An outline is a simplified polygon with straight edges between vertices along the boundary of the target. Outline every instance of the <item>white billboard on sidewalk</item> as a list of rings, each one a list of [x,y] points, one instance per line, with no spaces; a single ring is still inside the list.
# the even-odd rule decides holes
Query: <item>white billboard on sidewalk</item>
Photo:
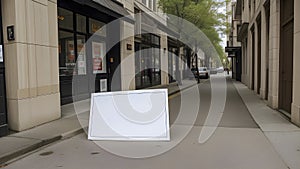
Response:
[[[146,90],[126,91],[114,92],[96,93],[92,94],[88,135],[88,140],[124,140],[131,141],[129,140],[140,141],[161,140],[170,141],[169,124],[168,95],[167,89],[154,89],[152,90]]]

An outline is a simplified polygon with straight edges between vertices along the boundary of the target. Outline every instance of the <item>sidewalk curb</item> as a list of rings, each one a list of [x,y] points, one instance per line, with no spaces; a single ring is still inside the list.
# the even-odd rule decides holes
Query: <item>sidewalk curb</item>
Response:
[[[69,131],[60,135],[45,139],[41,140],[38,142],[34,144],[29,145],[24,147],[22,147],[17,150],[0,156],[0,169],[1,167],[1,166],[5,166],[6,163],[16,158],[20,157],[25,154],[33,151],[37,149],[50,144],[58,141],[61,140],[67,139],[84,132],[84,128],[80,128]]]
[[[52,143],[56,141],[61,140],[62,136],[56,136],[51,138],[42,140],[34,144],[29,145],[25,147],[20,148],[17,150],[16,151],[5,154],[0,157],[0,166],[13,159],[23,155],[37,149],[41,147]]]

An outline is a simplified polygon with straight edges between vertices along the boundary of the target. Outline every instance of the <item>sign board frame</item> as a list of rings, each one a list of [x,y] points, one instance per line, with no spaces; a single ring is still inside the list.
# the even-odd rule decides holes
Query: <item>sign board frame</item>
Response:
[[[151,89],[147,90],[139,90],[125,91],[113,92],[97,93],[93,93],[91,99],[90,116],[89,120],[88,137],[89,140],[108,140],[131,141],[170,141],[169,117],[168,98],[168,93],[167,89]],[[144,114],[140,113],[134,115],[144,117],[142,116],[148,116],[154,113],[155,118],[151,118],[151,121],[143,123],[132,121],[126,117],[124,117],[122,112],[126,112],[129,109],[123,110],[114,104],[113,103],[114,101],[118,101],[118,98],[132,98],[134,104],[139,104],[137,106],[145,106],[142,104],[147,104],[146,102],[151,102],[149,111]],[[151,96],[150,100],[140,99],[142,98],[149,97]],[[119,102],[116,104],[126,104],[126,108],[128,104],[123,102]],[[158,111],[151,111],[158,108]],[[129,112],[131,115],[135,113]],[[109,123],[107,119],[110,119]],[[135,105],[130,105],[134,107]],[[134,117],[136,116],[129,116]]]

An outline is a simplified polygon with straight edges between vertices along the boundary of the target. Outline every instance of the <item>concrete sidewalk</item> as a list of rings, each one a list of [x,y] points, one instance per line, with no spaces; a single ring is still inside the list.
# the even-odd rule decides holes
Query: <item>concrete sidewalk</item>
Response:
[[[250,113],[265,135],[272,144],[275,149],[290,169],[300,169],[300,128],[294,125],[289,121],[285,117],[275,110],[274,110],[267,106],[265,102],[258,97],[254,92],[250,90],[243,84],[239,82],[233,82],[239,94],[242,98]]]
[[[65,105],[61,107],[62,113],[62,118],[39,126],[31,129],[13,134],[0,138],[0,166],[13,159],[35,150],[41,147],[62,139],[68,138],[78,134],[84,131],[88,125],[89,115],[89,100],[85,100],[71,104]],[[177,83],[172,83],[169,85],[162,85],[151,88],[168,88],[169,96],[186,89],[197,84],[196,81],[190,80],[183,80],[181,86],[178,86]]]

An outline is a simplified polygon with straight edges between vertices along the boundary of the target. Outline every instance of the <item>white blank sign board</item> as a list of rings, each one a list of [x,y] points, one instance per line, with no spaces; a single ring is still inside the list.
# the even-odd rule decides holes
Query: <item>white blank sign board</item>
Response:
[[[125,91],[116,92],[96,93],[92,94],[88,135],[88,140],[137,140],[142,141],[159,140],[170,141],[169,124],[168,97],[167,89],[154,89],[152,90],[147,90]]]

